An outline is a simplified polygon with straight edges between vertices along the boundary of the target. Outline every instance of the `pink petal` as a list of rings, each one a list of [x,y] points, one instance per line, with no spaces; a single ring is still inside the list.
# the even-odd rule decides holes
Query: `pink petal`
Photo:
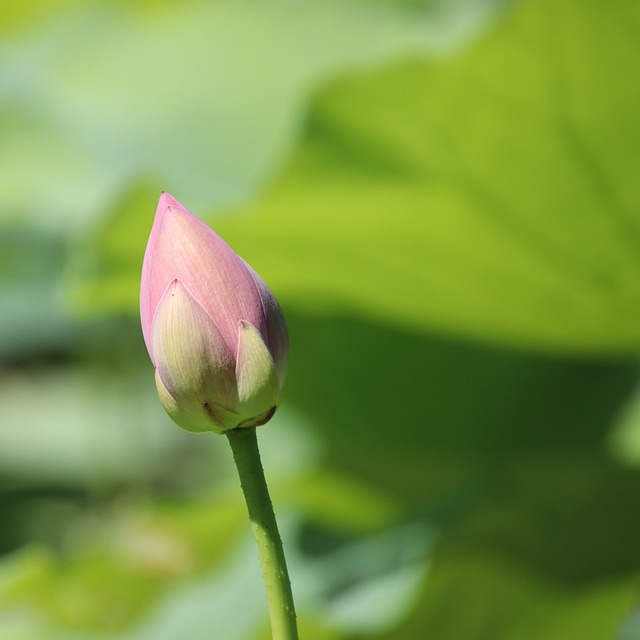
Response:
[[[173,280],[178,279],[213,320],[230,350],[235,353],[237,341],[237,324],[239,319],[245,319],[253,324],[265,335],[267,330],[261,297],[254,280],[241,258],[209,227],[167,194],[162,194],[144,258],[141,291],[141,315],[143,331],[148,349],[150,345],[150,330],[154,313],[166,289]]]
[[[150,283],[151,261],[157,239],[158,231],[161,225],[163,216],[168,206],[181,206],[169,194],[162,192],[157,208],[153,226],[150,235],[145,251],[143,262],[140,295],[140,310],[142,329],[147,349],[153,362],[153,356],[151,348],[151,336],[153,316],[157,303],[151,307]]]
[[[280,385],[281,390],[285,381],[289,357],[289,338],[285,320],[280,307],[275,297],[270,289],[255,270],[253,270],[245,261],[245,264],[255,282],[261,297],[263,307],[267,322],[267,330],[265,338],[271,354],[274,360],[278,370]]]

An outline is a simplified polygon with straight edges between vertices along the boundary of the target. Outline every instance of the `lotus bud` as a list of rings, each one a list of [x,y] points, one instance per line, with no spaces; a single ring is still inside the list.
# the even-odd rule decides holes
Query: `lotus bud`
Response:
[[[209,227],[169,195],[164,192],[160,198],[143,263],[140,299],[141,323],[146,346],[155,368],[156,384],[161,402],[169,415],[178,425],[190,431],[223,433],[236,428],[262,425],[270,419],[279,403],[288,363],[288,334],[282,313],[275,298],[260,276]]]

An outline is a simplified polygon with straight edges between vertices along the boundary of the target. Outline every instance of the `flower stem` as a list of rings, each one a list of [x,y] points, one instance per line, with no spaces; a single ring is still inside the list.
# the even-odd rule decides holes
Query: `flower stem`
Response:
[[[272,640],[298,640],[295,609],[283,548],[265,478],[259,452],[255,427],[245,427],[228,431],[227,435],[230,442],[258,548],[258,552],[265,584],[272,630]]]

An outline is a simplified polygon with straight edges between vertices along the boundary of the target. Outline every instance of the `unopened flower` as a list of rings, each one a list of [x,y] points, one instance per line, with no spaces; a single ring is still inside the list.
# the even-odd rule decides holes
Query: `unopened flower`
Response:
[[[190,431],[211,431],[222,433],[238,427],[257,426],[269,421],[278,404],[286,373],[288,357],[288,334],[280,308],[275,298],[260,276],[229,247],[216,233],[169,195],[162,193],[143,261],[140,304],[142,328],[147,349],[155,368],[156,383],[160,399],[166,411],[177,424]]]

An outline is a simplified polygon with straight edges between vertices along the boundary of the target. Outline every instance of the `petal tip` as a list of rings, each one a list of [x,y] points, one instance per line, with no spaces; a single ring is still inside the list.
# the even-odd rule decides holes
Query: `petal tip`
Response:
[[[162,191],[158,204],[156,215],[160,215],[167,209],[170,207],[176,207],[185,210],[187,209],[184,206],[169,194],[164,191]]]

